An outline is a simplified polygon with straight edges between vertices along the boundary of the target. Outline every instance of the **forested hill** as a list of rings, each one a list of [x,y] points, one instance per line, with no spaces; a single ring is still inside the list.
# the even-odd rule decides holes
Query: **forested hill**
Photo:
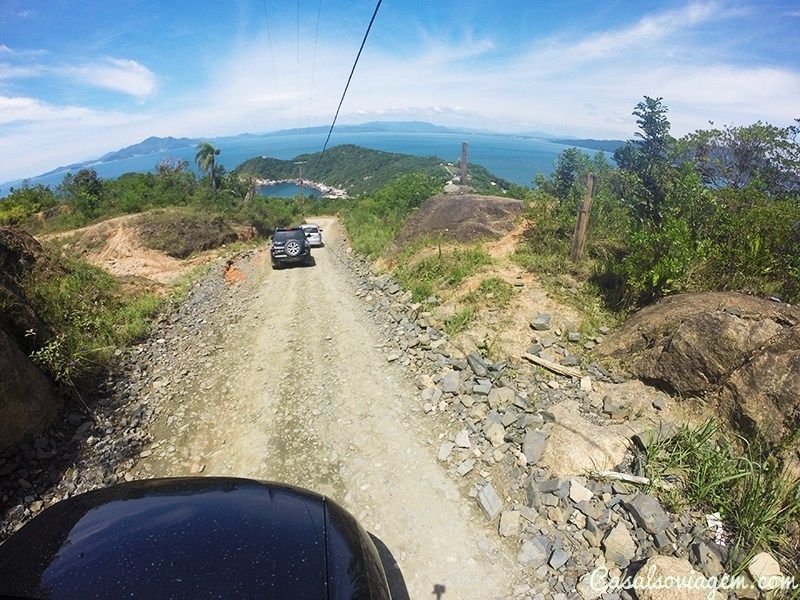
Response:
[[[452,177],[447,168],[448,162],[436,157],[425,157],[380,151],[353,145],[341,145],[330,148],[323,153],[303,154],[289,160],[284,160],[267,157],[256,157],[243,162],[234,171],[239,174],[247,174],[270,179],[293,179],[298,177],[299,170],[295,162],[304,161],[302,176],[306,179],[345,189],[352,195],[374,192],[401,175],[412,172],[423,172],[444,182]],[[485,193],[511,188],[511,183],[495,176],[481,165],[469,165],[470,183],[477,191]],[[449,169],[455,173],[456,164]]]

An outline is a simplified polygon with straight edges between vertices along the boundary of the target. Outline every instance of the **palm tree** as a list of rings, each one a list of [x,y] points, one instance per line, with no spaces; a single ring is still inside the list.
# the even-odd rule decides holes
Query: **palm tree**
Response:
[[[219,155],[220,149],[216,148],[209,142],[202,142],[198,147],[195,157],[195,161],[198,167],[204,172],[209,173],[211,179],[212,187],[217,188],[219,183],[215,156]]]

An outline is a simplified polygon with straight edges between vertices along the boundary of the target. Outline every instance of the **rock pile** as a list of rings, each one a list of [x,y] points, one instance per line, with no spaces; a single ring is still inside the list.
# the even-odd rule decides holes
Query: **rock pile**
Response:
[[[385,332],[386,360],[406,365],[416,378],[420,411],[447,419],[447,432],[436,447],[437,458],[465,482],[480,511],[502,537],[514,544],[518,562],[531,570],[531,584],[519,594],[533,598],[598,598],[602,595],[590,585],[590,574],[599,568],[609,579],[630,574],[649,564],[669,571],[677,566],[708,578],[724,573],[729,551],[716,543],[703,513],[668,514],[655,497],[627,482],[601,477],[607,471],[631,474],[631,436],[641,444],[652,438],[651,429],[669,417],[669,396],[637,381],[629,381],[584,358],[583,353],[602,343],[606,328],[588,339],[577,332],[550,332],[551,314],[533,315],[531,322],[532,345],[526,352],[556,364],[579,369],[579,377],[568,377],[503,360],[490,362],[476,352],[464,355],[456,349],[430,313],[387,275],[378,272],[366,261],[338,247],[338,256],[348,264],[366,309]],[[634,596],[624,591],[601,596],[606,599]]]

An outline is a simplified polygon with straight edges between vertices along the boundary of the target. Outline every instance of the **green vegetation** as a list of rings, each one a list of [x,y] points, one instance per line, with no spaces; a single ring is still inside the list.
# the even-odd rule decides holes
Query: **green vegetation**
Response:
[[[79,259],[63,257],[55,253],[45,253],[26,275],[22,283],[34,311],[56,335],[31,357],[46,370],[54,380],[76,387],[85,378],[93,374],[105,365],[119,346],[124,346],[145,334],[149,329],[151,317],[162,307],[163,299],[154,294],[146,292],[133,293],[124,290],[119,282],[106,272]]]
[[[610,166],[601,153],[591,157],[572,147],[559,156],[554,173],[549,176],[537,175],[534,190],[526,194],[528,224],[527,241],[518,250],[516,260],[532,270],[554,275],[568,273],[602,293],[608,306],[616,310],[645,305],[665,295],[681,291],[734,290],[779,297],[792,303],[800,299],[800,152],[797,141],[798,126],[780,128],[759,123],[751,126],[699,131],[678,140],[671,138],[667,110],[660,99],[647,98],[634,109],[640,129],[636,139],[614,152],[618,168]],[[595,192],[584,259],[577,265],[567,260],[587,173],[596,173]]]
[[[213,188],[218,188],[220,183],[219,176],[218,167],[216,163],[216,156],[220,153],[219,149],[214,147],[210,142],[203,142],[197,146],[197,150],[195,156],[195,162],[202,172],[207,173],[210,179]]]
[[[457,334],[464,330],[471,322],[475,314],[475,308],[472,306],[467,306],[453,315],[445,319],[444,324],[444,329],[446,333],[452,336]]]
[[[442,251],[440,247],[438,252],[430,256],[426,256],[419,260],[403,263],[397,268],[394,274],[398,282],[411,292],[414,301],[421,301],[434,294],[439,290],[454,287],[473,274],[481,267],[491,262],[490,256],[480,246],[464,248],[457,248],[447,251]]]
[[[257,157],[246,161],[237,167],[234,173],[272,179],[293,179],[298,177],[298,168],[294,161],[305,161],[303,168],[304,178],[325,183],[332,186],[347,189],[351,196],[375,193],[394,180],[409,173],[422,173],[435,182],[439,190],[450,177],[444,160],[434,157],[423,157],[379,151],[352,145],[341,145],[329,149],[324,153],[302,154],[289,161],[266,157]],[[479,165],[469,165],[470,184],[481,193],[496,194],[511,187],[510,183],[494,176],[487,170]]]
[[[93,169],[84,169],[74,175],[67,175],[55,191],[41,185],[16,189],[0,202],[0,225],[16,225],[36,234],[68,230],[110,218],[127,214],[153,211],[140,219],[146,245],[183,259],[193,252],[229,243],[236,237],[230,225],[234,223],[254,227],[260,236],[267,236],[278,226],[297,222],[301,217],[300,207],[295,200],[263,197],[255,193],[253,182],[228,173],[210,160],[217,154],[212,154],[208,161],[208,176],[198,180],[183,161],[175,163],[165,161],[159,164],[155,173],[127,173],[115,179],[102,180]]]
[[[391,243],[413,210],[417,209],[421,204],[440,189],[438,182],[423,173],[411,173],[399,177],[371,195],[357,198],[341,203],[341,213],[343,221],[351,237],[352,246],[358,251],[375,258],[382,254]]]
[[[788,478],[780,463],[766,446],[742,440],[737,444],[718,432],[716,425],[710,421],[699,427],[684,427],[673,436],[664,436],[655,440],[638,458],[641,472],[651,479],[653,488],[672,509],[680,509],[687,505],[698,506],[707,512],[719,512],[727,526],[731,528],[740,568],[747,563],[747,558],[762,550],[777,549],[789,565],[798,559],[792,546],[798,533],[797,524],[800,519],[800,481]],[[744,452],[737,451],[737,445],[744,444]]]
[[[503,308],[508,306],[515,291],[513,285],[497,277],[490,277],[482,280],[476,289],[463,297],[460,301],[462,308],[444,321],[444,329],[447,334],[454,335],[464,330],[474,319],[480,308],[490,306]],[[471,259],[456,267],[456,271],[462,270],[465,265],[469,265],[469,269],[473,271],[484,264],[487,257],[482,256]],[[442,278],[447,285],[448,278]]]
[[[483,304],[491,304],[498,307],[505,307],[509,305],[514,292],[514,286],[504,280],[497,277],[489,277],[481,281],[476,290],[468,295],[467,301]]]

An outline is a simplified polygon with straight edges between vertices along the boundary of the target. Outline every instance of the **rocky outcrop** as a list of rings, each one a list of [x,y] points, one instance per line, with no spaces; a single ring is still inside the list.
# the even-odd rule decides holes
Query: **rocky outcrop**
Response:
[[[6,333],[0,330],[0,371],[3,375],[0,381],[0,449],[10,446],[29,436],[36,435],[52,422],[62,405],[62,401],[51,382],[29,359]]]
[[[640,311],[607,339],[600,352],[629,361],[634,374],[646,382],[684,398],[701,397],[717,407],[732,425],[750,437],[757,435],[777,445],[800,427],[800,309],[781,303],[737,293],[715,292],[674,295]]]
[[[13,445],[25,438],[36,434],[50,424],[62,406],[63,402],[56,389],[40,369],[29,360],[28,355],[51,337],[51,333],[32,309],[21,282],[25,274],[41,256],[41,246],[29,234],[14,228],[0,228],[0,324],[0,385],[0,450]]]
[[[454,239],[462,242],[503,235],[512,229],[516,218],[521,215],[524,209],[522,201],[514,199],[491,196],[469,195],[450,195],[444,194],[430,198],[421,205],[420,209],[411,215],[406,224],[397,236],[397,243],[402,246],[414,240],[426,237],[442,237]]]

